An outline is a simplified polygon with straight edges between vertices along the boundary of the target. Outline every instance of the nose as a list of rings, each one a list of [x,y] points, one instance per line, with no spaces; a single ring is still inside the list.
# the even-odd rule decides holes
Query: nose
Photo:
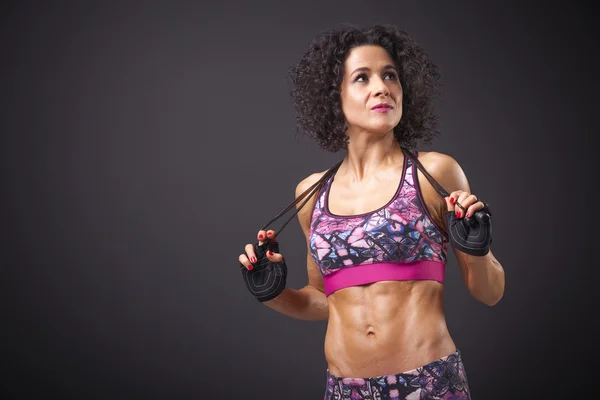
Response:
[[[374,87],[373,90],[375,97],[379,97],[382,96],[386,97],[390,95],[390,93],[389,89],[385,83],[381,78],[378,78],[373,80]]]

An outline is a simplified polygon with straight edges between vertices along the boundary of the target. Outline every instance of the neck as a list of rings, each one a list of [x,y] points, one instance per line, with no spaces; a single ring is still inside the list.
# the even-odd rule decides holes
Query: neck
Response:
[[[392,130],[383,136],[376,136],[372,134],[353,134],[348,144],[348,152],[339,170],[342,176],[347,175],[347,177],[353,181],[361,181],[369,178],[377,174],[392,165],[396,165],[403,157],[399,144],[395,138]]]

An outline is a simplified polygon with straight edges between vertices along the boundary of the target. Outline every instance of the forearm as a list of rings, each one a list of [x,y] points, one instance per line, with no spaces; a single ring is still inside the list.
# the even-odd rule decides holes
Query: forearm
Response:
[[[301,289],[286,288],[282,293],[275,298],[269,301],[262,303],[270,308],[283,314],[301,320],[327,320],[329,312],[327,300],[325,294],[312,286],[308,285]]]
[[[457,257],[459,262],[463,264],[467,269],[466,280],[466,284],[473,297],[487,305],[492,306],[498,303],[504,294],[505,280],[503,267],[490,251],[486,256],[474,256],[462,253]]]

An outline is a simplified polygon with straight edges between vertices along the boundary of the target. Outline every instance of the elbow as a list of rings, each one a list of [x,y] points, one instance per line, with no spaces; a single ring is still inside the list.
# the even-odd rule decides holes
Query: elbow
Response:
[[[498,304],[504,295],[504,277],[503,274],[499,280],[491,287],[484,293],[480,294],[479,296],[475,296],[479,301],[488,306],[492,307]]]
[[[492,279],[488,280],[485,284],[472,282],[474,284],[469,286],[470,292],[475,299],[484,304],[490,307],[497,305],[503,297],[505,288],[504,272],[501,268],[497,268],[497,273]]]
[[[503,296],[501,293],[500,295],[493,297],[488,298],[486,299],[482,299],[481,302],[490,307],[492,307],[499,303]]]
[[[505,279],[503,267],[490,251],[486,256],[480,257],[460,256],[463,253],[459,253],[459,260],[463,274],[465,285],[473,298],[482,303],[490,307],[496,306],[504,296]]]
[[[477,300],[482,303],[490,307],[492,307],[499,303],[503,296],[503,289],[502,291],[494,292],[488,292],[484,294],[480,293],[471,292],[472,296]]]

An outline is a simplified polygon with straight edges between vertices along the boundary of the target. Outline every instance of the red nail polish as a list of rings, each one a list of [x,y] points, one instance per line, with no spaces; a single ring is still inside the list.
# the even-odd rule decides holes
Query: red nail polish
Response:
[[[456,211],[456,217],[460,217],[460,212],[458,211]]]
[[[253,266],[251,265],[249,265],[248,268],[248,270],[253,270]]]
[[[268,254],[271,256],[273,256],[274,253],[272,251],[268,251]]]
[[[258,237],[260,238],[258,239],[262,239],[263,237],[263,236],[261,233]]]
[[[471,215],[469,211],[466,215],[466,217],[470,217]]]
[[[450,202],[453,203],[454,203],[455,199],[454,201],[454,198],[450,197]]]
[[[256,263],[257,259],[254,257],[252,257],[251,260],[252,263]]]

